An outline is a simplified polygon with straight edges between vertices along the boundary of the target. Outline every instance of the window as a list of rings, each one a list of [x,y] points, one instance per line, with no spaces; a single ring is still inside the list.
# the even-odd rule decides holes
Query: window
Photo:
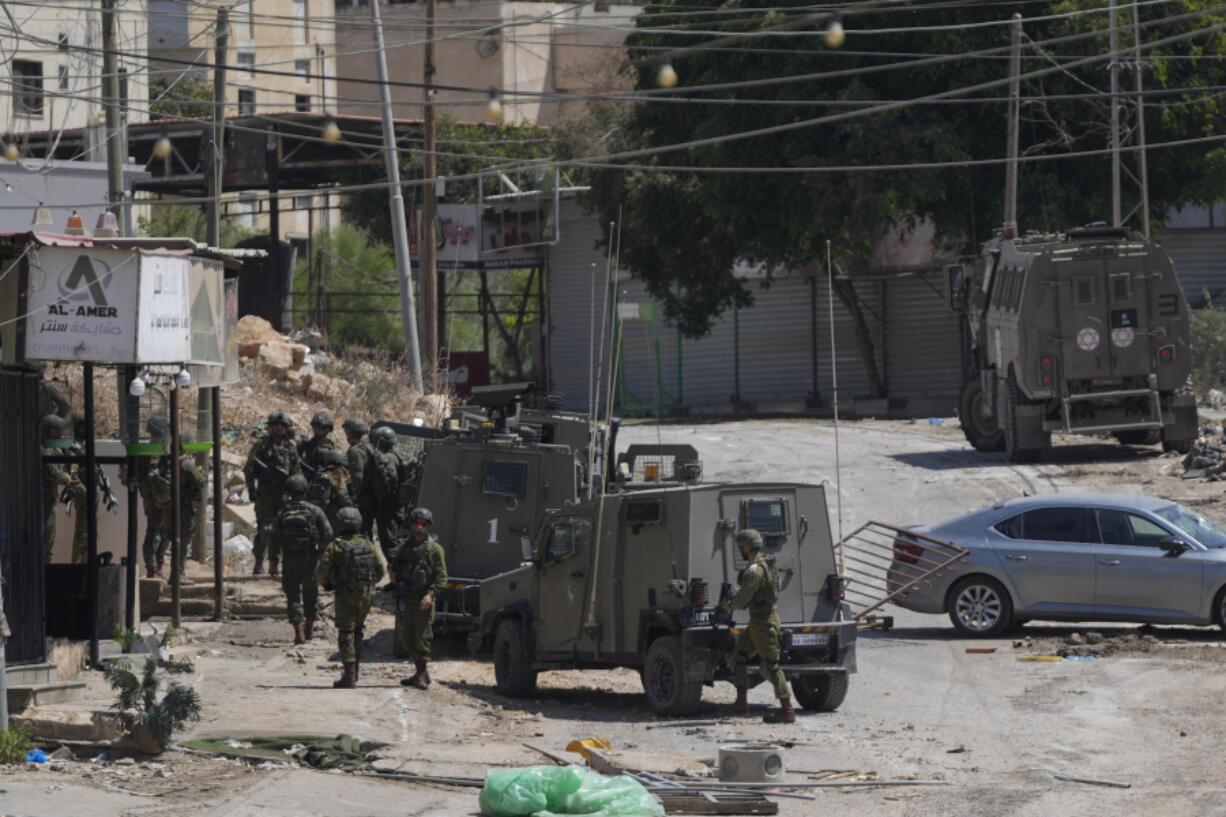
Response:
[[[1113,302],[1128,301],[1131,296],[1131,273],[1121,273],[1109,275],[1110,284],[1111,298]]]
[[[1084,529],[1084,514],[1081,507],[1056,507],[1031,510],[1023,513],[1023,538],[1034,541],[1069,542],[1087,542]]]
[[[1172,505],[1154,512],[1157,516],[1171,523],[1203,545],[1212,548],[1221,548],[1226,547],[1226,530],[1212,521],[1191,509],[1181,505]]]
[[[484,465],[482,492],[488,495],[515,496],[522,496],[526,495],[527,469],[527,464],[522,462],[512,462],[492,460],[487,460]]]
[[[293,0],[292,11],[294,19],[292,25],[294,33],[294,40],[296,43],[303,44],[307,42],[307,32],[308,4],[306,0]]]
[[[1001,534],[1011,539],[1021,539],[1023,528],[1023,516],[1020,514],[997,523],[994,527]]]
[[[294,62],[295,71],[302,79],[305,84],[310,82],[310,59],[299,59]]]
[[[645,524],[658,524],[662,517],[662,501],[657,499],[651,500],[638,500],[628,502],[626,508],[626,523],[634,527]]]
[[[255,35],[254,28],[254,19],[252,13],[252,4],[253,0],[238,0],[235,5],[236,17],[238,23],[240,36],[250,39],[254,39]]]
[[[311,109],[311,95],[307,94],[295,94],[295,111],[300,112],[309,112]]]
[[[239,51],[236,57],[237,66],[240,71],[245,70],[249,76],[255,77],[255,56],[254,52],[246,51]]]
[[[1073,300],[1075,305],[1092,305],[1094,301],[1093,294],[1093,282],[1091,278],[1087,276],[1080,276],[1073,279]]]
[[[586,519],[579,518],[561,521],[552,526],[549,532],[544,555],[544,561],[554,561],[575,554],[587,542],[590,525]]]
[[[60,33],[58,36],[58,50],[62,52],[67,52],[69,49],[69,39],[67,33]]]
[[[259,200],[254,194],[248,193],[241,193],[237,206],[237,210],[238,216],[237,221],[240,226],[247,228],[254,228],[256,224],[256,216],[259,211]]]
[[[255,111],[255,91],[252,89],[238,89],[238,111],[239,115],[254,115]]]
[[[756,529],[765,539],[774,536],[784,536],[788,533],[787,502],[781,498],[772,500],[746,500],[743,505],[744,527]]]
[[[14,113],[41,116],[44,108],[43,67],[41,62],[25,60],[12,60],[12,69],[14,104]]]
[[[1172,535],[1166,529],[1144,517],[1135,514],[1113,509],[1100,509],[1096,512],[1102,544],[1112,545],[1132,545],[1144,547],[1158,547],[1158,542]]]
[[[57,70],[58,74],[58,86],[59,90],[69,90],[69,79],[68,66],[64,65],[60,65]]]

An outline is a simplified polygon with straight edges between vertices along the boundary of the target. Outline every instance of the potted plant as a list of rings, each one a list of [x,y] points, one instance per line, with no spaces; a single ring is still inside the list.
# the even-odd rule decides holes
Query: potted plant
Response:
[[[109,664],[104,673],[106,679],[118,694],[112,708],[130,715],[133,741],[141,752],[159,754],[168,743],[174,732],[179,730],[190,720],[199,720],[201,708],[199,696],[194,689],[174,680],[166,681],[166,675],[190,673],[195,669],[190,660],[171,661],[168,646],[175,631],[169,627],[159,638],[156,649],[147,655],[138,675],[133,659],[119,659]],[[128,630],[120,640],[127,650],[139,637]]]

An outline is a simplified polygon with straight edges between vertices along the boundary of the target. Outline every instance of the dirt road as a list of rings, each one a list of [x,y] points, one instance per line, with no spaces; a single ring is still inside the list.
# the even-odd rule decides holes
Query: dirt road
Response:
[[[331,641],[291,647],[283,622],[199,623],[179,653],[196,659],[195,685],[205,699],[205,716],[194,736],[342,732],[389,743],[379,767],[437,775],[479,777],[490,767],[543,762],[524,742],[561,753],[570,739],[603,736],[619,749],[710,758],[721,743],[766,739],[787,740],[786,762],[794,780],[831,769],[946,782],[939,786],[814,791],[815,800],[780,800],[781,815],[809,815],[826,808],[857,815],[965,815],[1226,814],[1226,786],[1219,782],[1226,685],[1223,642],[1217,630],[1029,625],[1007,639],[969,641],[956,637],[946,619],[893,609],[894,630],[861,635],[858,672],[838,713],[802,716],[794,727],[768,727],[757,718],[724,719],[715,707],[733,698],[727,683],[704,691],[701,713],[684,721],[658,720],[644,704],[637,675],[629,671],[542,673],[538,697],[522,702],[496,694],[490,664],[466,658],[456,647],[431,669],[437,683],[427,694],[397,684],[407,667],[390,661],[390,600],[384,597],[369,632],[360,690],[331,690],[337,667]],[[1151,448],[1123,448],[1112,443],[1061,445],[1043,465],[1017,467],[967,448],[955,420],[936,425],[883,422],[843,423],[839,436],[840,475],[834,469],[835,432],[829,422],[775,421],[624,427],[618,446],[636,442],[689,442],[701,451],[706,479],[825,481],[840,486],[844,529],[874,519],[900,524],[929,523],[1023,492],[1086,490],[1140,491],[1196,501],[1200,510],[1224,520],[1221,486],[1164,475],[1178,460]],[[369,780],[286,767],[260,768],[173,752],[157,759],[162,768],[62,762],[61,771],[17,772],[0,780],[0,804],[6,813],[108,815],[456,815],[477,813],[476,790]],[[1022,661],[1089,630],[1124,648],[1081,661]],[[756,716],[766,711],[770,692],[761,686],[750,693]],[[1056,775],[1121,784],[1116,786],[1058,780]],[[95,676],[90,689],[100,701],[108,696]],[[838,505],[830,488],[832,524],[838,526]],[[967,647],[996,649],[968,654]]]

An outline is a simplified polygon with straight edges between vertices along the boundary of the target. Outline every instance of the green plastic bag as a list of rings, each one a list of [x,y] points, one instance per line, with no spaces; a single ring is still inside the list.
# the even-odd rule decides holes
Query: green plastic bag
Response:
[[[624,776],[611,779],[582,767],[572,765],[567,767],[537,766],[518,769],[488,770],[479,800],[482,813],[488,817],[548,817],[580,814],[595,817],[663,817],[664,811],[659,802],[637,781]]]

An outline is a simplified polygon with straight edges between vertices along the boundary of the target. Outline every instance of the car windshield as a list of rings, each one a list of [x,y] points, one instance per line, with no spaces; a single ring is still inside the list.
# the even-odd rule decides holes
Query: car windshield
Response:
[[[1226,530],[1222,527],[1200,514],[1182,505],[1174,504],[1155,511],[1156,515],[1171,523],[1200,543],[1211,548],[1226,548]]]

